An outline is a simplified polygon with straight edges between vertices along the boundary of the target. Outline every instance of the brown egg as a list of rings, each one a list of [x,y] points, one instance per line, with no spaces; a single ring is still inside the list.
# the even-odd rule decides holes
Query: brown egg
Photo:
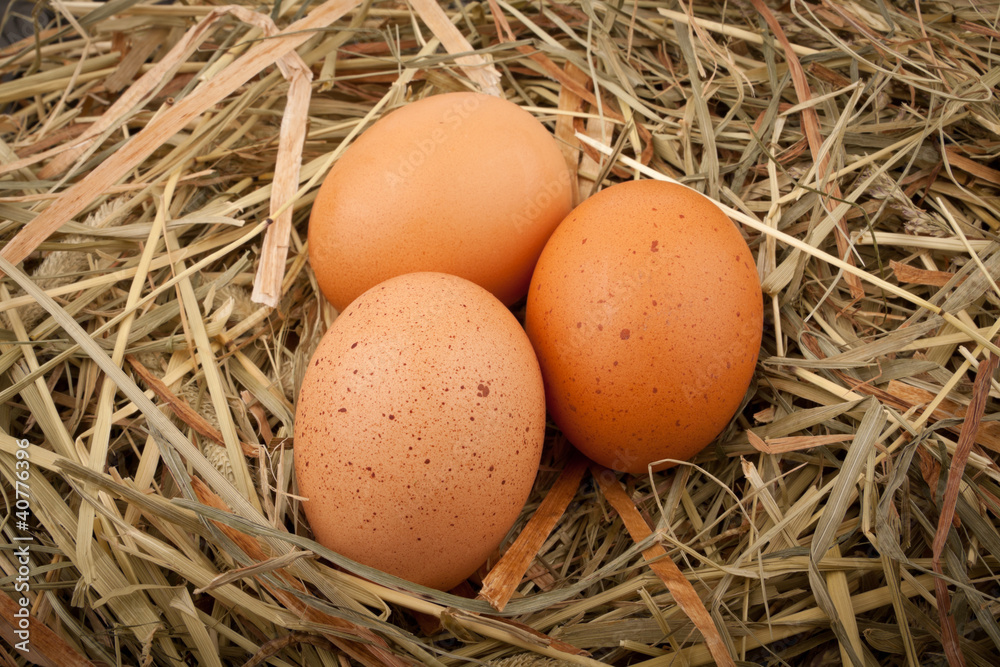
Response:
[[[649,463],[664,459],[687,460],[709,444],[731,420],[752,380],[762,335],[763,303],[753,256],[735,225],[708,199],[682,186],[647,180],[614,185],[589,198],[572,212],[551,237],[540,258],[529,289],[525,326],[541,365],[550,415],[570,441],[588,456],[610,468],[635,473],[645,472]]]
[[[530,342],[513,314],[485,290],[461,278],[438,273],[416,273],[393,278],[364,293],[341,313],[315,350],[297,399],[294,445],[296,478],[308,521],[318,542],[352,559],[426,586],[448,590],[473,573],[496,549],[517,518],[531,490],[539,462],[545,427],[545,409],[542,379]]]
[[[337,162],[325,180],[313,205],[309,228],[309,259],[326,298],[339,310],[369,288],[393,276],[420,271],[438,271],[466,278],[490,291],[507,306],[525,295],[535,262],[548,237],[572,207],[570,180],[565,161],[553,137],[533,116],[507,100],[476,93],[450,93],[428,97],[395,110],[367,129]]]

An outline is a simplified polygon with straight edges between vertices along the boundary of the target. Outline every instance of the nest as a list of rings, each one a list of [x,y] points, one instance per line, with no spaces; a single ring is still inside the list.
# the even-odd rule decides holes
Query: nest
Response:
[[[208,0],[161,4],[52,0],[27,20],[34,34],[0,50],[0,450],[5,506],[0,554],[2,662],[11,665],[567,665],[993,664],[1000,647],[1000,489],[997,356],[1000,261],[998,4],[995,0],[687,3],[631,2],[306,0],[225,5]],[[315,288],[304,243],[309,210],[320,180],[355,137],[384,113],[410,100],[457,89],[499,93],[535,114],[561,142],[581,199],[609,184],[635,178],[668,178],[699,190],[726,208],[753,250],[766,300],[765,333],[754,385],[730,427],[696,459],[664,472],[628,477],[586,464],[552,428],[532,496],[501,550],[467,585],[447,593],[419,587],[346,559],[315,543],[302,517],[291,468],[295,389],[315,344],[336,315]]]

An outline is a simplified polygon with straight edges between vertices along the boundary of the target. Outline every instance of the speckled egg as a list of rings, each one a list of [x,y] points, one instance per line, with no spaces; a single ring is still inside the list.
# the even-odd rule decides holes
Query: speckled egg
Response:
[[[530,492],[537,471],[545,429],[545,405],[540,370],[528,338],[510,311],[488,292],[465,279],[438,273],[414,273],[387,280],[361,295],[338,316],[313,355],[297,398],[294,443],[295,470],[299,493],[306,498],[303,509],[318,542],[350,558],[422,585],[449,590],[475,571],[499,545],[516,520]]]
[[[555,139],[539,121],[512,102],[476,92],[436,94],[391,111],[363,133],[336,163],[326,178],[313,205],[308,232],[310,261],[324,296],[340,310],[367,289],[388,278],[410,272],[435,271],[461,276],[483,287],[509,306],[525,295],[536,260],[550,234],[573,206],[569,172]]]
[[[711,442],[733,418],[752,380],[762,335],[763,300],[753,256],[737,228],[710,200],[683,186],[648,180],[613,185],[588,199],[575,209],[552,235],[538,262],[528,294],[525,326],[541,364],[550,416],[573,444],[598,463],[622,471],[642,474],[653,461],[689,459]]]

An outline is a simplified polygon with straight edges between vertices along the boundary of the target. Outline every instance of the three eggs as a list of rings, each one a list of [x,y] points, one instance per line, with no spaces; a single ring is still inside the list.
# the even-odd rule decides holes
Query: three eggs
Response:
[[[541,455],[546,413],[574,445],[592,459],[616,470],[640,473],[692,457],[720,433],[738,409],[752,378],[762,333],[762,298],[753,257],[737,228],[712,202],[687,188],[652,180],[612,185],[572,209],[572,180],[557,142],[534,117],[508,101],[475,93],[451,93],[425,98],[394,111],[370,127],[332,168],[314,203],[309,230],[310,263],[325,297],[341,312],[315,352],[299,392],[296,409],[295,470],[306,516],[319,542],[339,553],[422,585],[448,590],[466,578],[499,546],[529,496]],[[523,329],[508,308],[528,294]]]

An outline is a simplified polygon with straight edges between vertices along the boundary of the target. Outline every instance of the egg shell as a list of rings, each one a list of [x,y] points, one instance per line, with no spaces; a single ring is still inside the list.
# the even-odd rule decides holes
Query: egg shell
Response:
[[[509,306],[525,295],[536,260],[551,233],[572,207],[570,177],[563,155],[547,129],[530,114],[509,101],[478,93],[450,93],[424,98],[389,113],[364,132],[337,162],[323,183],[313,205],[308,233],[310,261],[324,296],[339,310],[367,289],[391,277],[411,272],[438,271],[473,280]]]
[[[536,475],[545,429],[545,408],[542,379],[534,353],[522,327],[508,309],[485,290],[461,278],[438,273],[416,273],[393,278],[367,291],[342,312],[322,339],[311,360],[297,399],[294,445],[296,479],[310,527],[319,543],[348,557],[419,584],[446,590],[466,579],[496,550],[523,508]]]
[[[578,449],[608,468],[643,474],[649,463],[665,459],[686,460],[698,453],[724,429],[738,408],[752,380],[762,335],[763,301],[752,253],[734,224],[708,199],[682,186],[649,180],[617,184],[589,198],[572,212],[551,237],[540,258],[530,286],[524,323],[542,368],[550,417]]]

